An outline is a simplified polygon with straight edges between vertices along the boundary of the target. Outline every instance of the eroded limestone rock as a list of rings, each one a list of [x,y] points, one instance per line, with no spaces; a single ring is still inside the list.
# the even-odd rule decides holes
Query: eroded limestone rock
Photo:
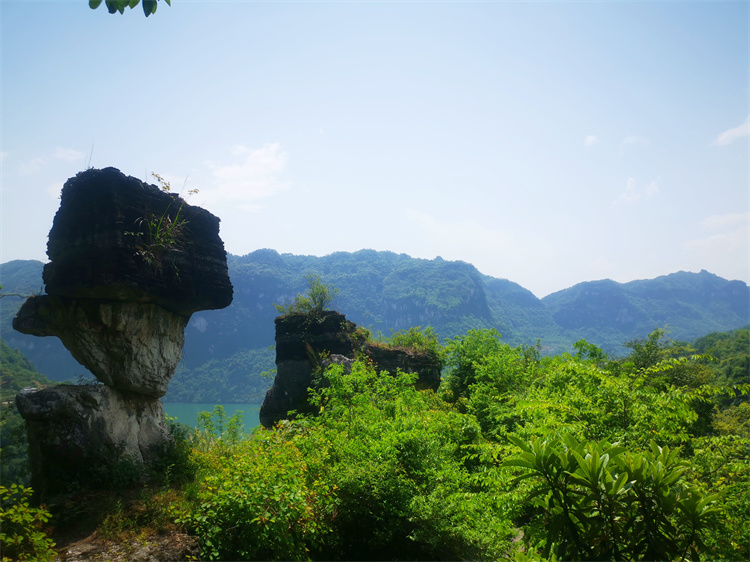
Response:
[[[76,359],[85,366],[103,383],[113,388],[158,398],[164,395],[182,355],[186,318],[157,305],[147,303],[78,299],[44,295],[28,299],[14,320],[14,327],[22,332],[39,336],[57,336]]]
[[[393,375],[399,370],[405,373],[414,373],[418,375],[415,385],[418,390],[428,389],[437,391],[440,384],[442,364],[436,354],[422,352],[406,347],[392,347],[369,344],[365,346],[364,353],[376,364],[378,369],[388,372]]]
[[[30,335],[59,337],[75,358],[105,385],[83,386],[61,386],[17,397],[17,407],[27,423],[35,488],[46,493],[61,490],[68,481],[94,485],[96,478],[87,478],[121,462],[148,463],[166,450],[170,443],[159,398],[164,395],[181,357],[185,327],[194,311],[227,307],[232,302],[233,290],[229,279],[225,250],[219,235],[219,219],[203,209],[189,205],[178,196],[125,175],[113,168],[85,171],[66,181],[48,241],[49,263],[43,268],[47,294],[29,298],[14,319],[13,328]]]
[[[287,412],[293,409],[299,413],[310,412],[310,406],[307,399],[307,390],[312,383],[312,375],[320,354],[342,355],[352,357],[365,341],[356,331],[356,324],[347,320],[343,314],[331,311],[310,314],[294,313],[275,318],[276,338],[276,375],[273,386],[268,391],[260,410],[259,417],[260,423],[266,427],[271,427],[277,422],[288,417]]]
[[[224,247],[219,235],[219,219],[205,210],[188,204],[178,196],[123,174],[113,167],[100,170],[86,170],[67,181],[62,191],[60,208],[55,216],[48,243],[49,263],[45,265],[43,274],[47,294],[27,299],[14,321],[14,329],[28,334],[59,337],[75,358],[100,380],[116,389],[141,393],[150,397],[162,397],[181,357],[185,327],[192,313],[199,310],[222,308],[231,303],[233,290],[229,278]]]
[[[319,367],[324,368],[332,363],[342,364],[348,373],[351,369],[351,363],[360,356],[369,356],[377,369],[394,375],[399,371],[418,374],[416,388],[436,390],[440,383],[441,364],[438,357],[434,354],[408,348],[366,344],[364,335],[353,322],[346,320],[345,315],[335,312],[327,311],[322,313],[303,314],[299,313],[290,314],[276,318],[276,375],[274,383],[267,393],[260,410],[260,423],[266,427],[271,427],[279,421],[288,418],[288,412],[308,413],[312,411],[308,401],[308,389],[313,383],[313,371]]]
[[[97,479],[105,479],[108,466],[124,461],[140,464],[153,461],[163,454],[170,443],[170,437],[165,427],[163,407],[159,399],[146,399],[141,395],[120,392],[104,385],[61,385],[34,392],[21,393],[16,396],[17,408],[26,421],[29,440],[29,451],[32,469],[32,486],[41,497],[63,491],[76,481],[79,485],[100,484]]]
[[[47,251],[50,261],[44,268],[43,275],[47,294],[67,297],[153,303],[187,317],[199,310],[224,308],[232,302],[232,286],[229,279],[224,246],[219,234],[219,219],[204,209],[190,205],[177,195],[123,174],[114,168],[81,172],[66,182],[61,195],[61,202],[50,232]]]

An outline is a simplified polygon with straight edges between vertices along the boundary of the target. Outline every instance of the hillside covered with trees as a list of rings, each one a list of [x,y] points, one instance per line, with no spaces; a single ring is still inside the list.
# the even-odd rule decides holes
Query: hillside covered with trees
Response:
[[[226,310],[196,312],[188,325],[182,364],[171,383],[167,400],[201,402],[260,402],[271,381],[259,375],[273,370],[275,304],[289,303],[306,288],[305,277],[314,273],[339,290],[333,307],[344,312],[350,320],[386,337],[398,330],[417,326],[433,328],[441,341],[460,335],[471,329],[496,329],[502,336],[502,341],[511,345],[541,345],[541,354],[550,355],[573,350],[573,342],[583,338],[616,357],[629,353],[624,342],[645,336],[657,328],[666,328],[673,340],[691,341],[710,332],[731,330],[750,324],[750,287],[739,281],[728,281],[704,271],[699,273],[680,272],[653,279],[622,284],[607,280],[582,283],[540,299],[514,282],[482,275],[471,263],[417,259],[402,254],[364,250],[352,253],[341,252],[322,257],[290,255],[266,249],[243,256],[228,255],[229,274],[234,286],[234,301]],[[42,373],[55,380],[77,379],[88,374],[55,338],[38,338],[17,333],[11,329],[12,318],[23,298],[6,296],[1,305],[0,332],[10,346],[22,350]],[[5,293],[29,294],[43,289],[40,261],[15,261],[0,265],[0,273]]]

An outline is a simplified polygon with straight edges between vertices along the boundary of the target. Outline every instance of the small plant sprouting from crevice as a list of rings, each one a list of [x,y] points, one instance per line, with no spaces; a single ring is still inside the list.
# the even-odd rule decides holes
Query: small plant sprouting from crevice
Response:
[[[156,179],[162,191],[171,195],[173,202],[182,201],[174,217],[169,214],[173,203],[169,204],[161,216],[153,214],[149,217],[139,218],[136,222],[140,230],[136,232],[126,232],[126,234],[139,237],[142,241],[137,245],[136,253],[149,265],[159,269],[163,267],[165,254],[169,252],[179,252],[185,243],[185,230],[189,222],[183,215],[183,209],[186,202],[178,196],[171,194],[171,184],[157,173],[152,172],[152,176]],[[199,193],[198,189],[190,189],[187,197]],[[178,269],[173,265],[175,272],[179,277]]]

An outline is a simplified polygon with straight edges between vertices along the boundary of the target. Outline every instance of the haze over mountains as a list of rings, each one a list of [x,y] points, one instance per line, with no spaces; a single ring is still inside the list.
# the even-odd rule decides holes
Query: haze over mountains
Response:
[[[645,338],[653,329],[666,327],[672,339],[690,341],[711,332],[737,329],[750,323],[750,289],[744,282],[726,280],[703,270],[699,273],[679,272],[649,280],[620,283],[609,280],[584,282],[540,299],[516,283],[483,275],[471,264],[455,261],[414,259],[404,254],[363,250],[354,253],[340,252],[321,257],[281,254],[265,248],[244,256],[228,255],[229,272],[234,288],[234,301],[227,309],[195,313],[187,327],[183,365],[170,386],[170,394],[189,400],[194,393],[183,388],[184,383],[192,387],[228,378],[234,381],[223,389],[243,393],[251,377],[257,393],[271,381],[255,381],[259,372],[273,367],[274,319],[278,314],[273,305],[286,303],[306,289],[305,275],[316,274],[339,291],[334,306],[351,320],[383,335],[414,326],[432,326],[441,338],[455,337],[472,328],[496,328],[507,343],[533,345],[540,339],[544,353],[556,353],[571,349],[574,342],[583,338],[613,354],[625,354],[622,344],[633,338]],[[12,318],[23,300],[17,296],[1,299],[0,334],[10,346],[22,350],[46,376],[57,381],[84,375],[86,370],[75,361],[56,338],[38,338],[17,333],[11,327]],[[0,265],[0,280],[4,293],[28,294],[42,291],[42,262],[17,260]]]

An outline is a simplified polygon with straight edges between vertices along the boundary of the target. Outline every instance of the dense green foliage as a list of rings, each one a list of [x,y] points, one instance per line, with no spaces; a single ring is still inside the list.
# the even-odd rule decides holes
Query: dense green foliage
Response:
[[[422,328],[421,325],[407,329],[398,331],[386,337],[381,334],[375,336],[374,343],[390,347],[410,348],[422,352],[431,352],[440,357],[442,356],[442,348],[437,335],[431,327]]]
[[[576,353],[542,358],[538,347],[505,345],[495,330],[473,330],[449,341],[441,351],[448,370],[439,394],[413,389],[413,375],[380,375],[366,362],[356,362],[348,375],[336,364],[320,375],[328,382],[310,391],[317,415],[301,416],[242,439],[227,421],[221,435],[222,412],[217,412],[212,427],[193,439],[193,458],[199,474],[180,510],[179,521],[199,536],[207,559],[519,559],[653,560],[746,559],[750,551],[750,537],[746,524],[750,487],[747,385],[726,386],[719,373],[721,364],[687,346],[667,340],[662,329],[629,344],[630,356],[611,360],[601,349],[583,340],[575,345]],[[401,335],[411,340],[422,331],[411,330]],[[735,349],[737,355],[746,356],[748,349]]]
[[[211,559],[396,559],[474,558],[501,554],[500,545],[515,532],[508,520],[498,516],[498,497],[475,483],[465,457],[480,450],[480,431],[474,420],[453,410],[433,393],[420,393],[413,389],[413,375],[383,376],[359,361],[348,376],[336,365],[324,375],[330,385],[316,392],[313,399],[320,412],[317,416],[297,418],[270,431],[260,431],[233,447],[213,447],[205,454],[196,446],[196,459],[201,467],[200,487],[192,506],[182,519],[201,536],[205,556]]]
[[[538,346],[510,346],[494,330],[471,330],[440,345],[432,330],[415,328],[396,333],[386,345],[419,345],[438,351],[447,368],[439,393],[414,390],[414,375],[377,373],[367,361],[356,361],[348,375],[339,364],[328,369],[310,396],[316,412],[245,436],[239,415],[227,420],[222,407],[201,416],[197,431],[172,424],[176,447],[155,469],[168,489],[158,492],[159,502],[132,514],[121,507],[103,518],[101,536],[123,537],[143,527],[166,529],[175,524],[198,537],[204,560],[291,559],[557,559],[648,560],[747,559],[750,554],[750,531],[745,523],[750,504],[750,412],[747,377],[726,375],[747,361],[746,330],[710,335],[695,342],[699,349],[667,339],[663,329],[626,343],[630,355],[613,359],[585,339],[574,344],[575,353],[543,357]],[[19,528],[4,527],[6,548],[21,548],[42,560],[50,544],[40,525],[47,513],[29,507],[22,488],[16,488],[2,508],[18,515]],[[19,353],[3,348],[18,375],[7,379],[17,389],[35,375]],[[129,474],[112,471],[111,486],[133,485]],[[713,349],[721,356],[715,361],[704,353]]]
[[[706,549],[702,537],[716,527],[718,494],[704,495],[696,485],[683,485],[681,477],[686,463],[678,458],[678,451],[660,447],[652,442],[650,451],[631,453],[622,447],[604,442],[579,442],[568,434],[560,439],[543,440],[534,438],[529,443],[511,436],[511,440],[523,451],[505,460],[504,466],[520,469],[522,473],[514,482],[527,478],[533,478],[534,488],[529,495],[529,504],[545,510],[545,520],[541,536],[536,539],[545,558],[552,556],[565,560],[669,560],[700,559],[700,550]]]
[[[714,332],[696,340],[694,346],[699,353],[709,354],[717,358],[719,365],[717,369],[718,379],[730,385],[750,381],[750,357],[747,352],[750,347],[750,326],[742,329],[722,333]]]
[[[20,352],[10,347],[0,338],[0,481],[1,485],[22,484],[28,484],[30,477],[25,426],[23,421],[15,406],[15,395],[24,388],[39,389],[51,384],[49,380],[36,370],[29,360]]]

